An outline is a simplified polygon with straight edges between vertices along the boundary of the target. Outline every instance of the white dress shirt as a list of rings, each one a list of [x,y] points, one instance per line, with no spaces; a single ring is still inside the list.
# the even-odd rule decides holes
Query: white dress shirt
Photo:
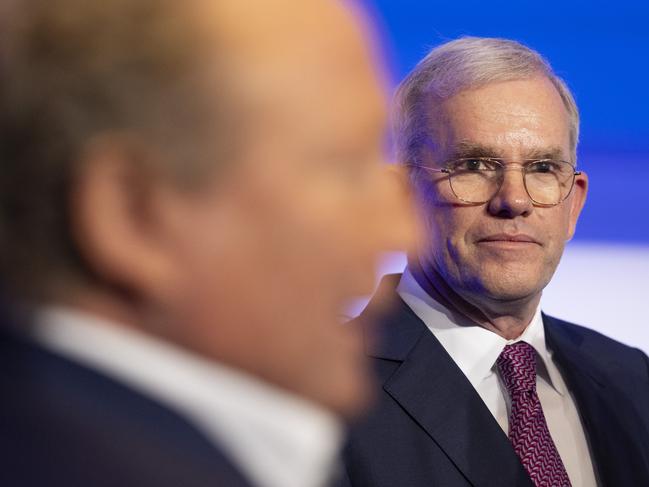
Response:
[[[130,386],[180,414],[225,450],[247,476],[259,487],[322,487],[329,478],[333,468],[337,466],[337,456],[342,437],[342,429],[337,418],[318,406],[237,370],[218,364],[172,344],[129,328],[111,323],[101,318],[70,309],[52,307],[40,310],[33,335],[39,343],[52,351],[100,372]]]
[[[511,404],[508,392],[498,373],[496,361],[506,345],[520,341],[528,342],[536,350],[537,366],[537,391],[550,433],[563,462],[573,487],[592,487],[597,485],[596,478],[585,433],[574,399],[552,358],[552,351],[547,348],[540,307],[536,311],[534,317],[521,336],[513,340],[508,340],[451,312],[428,295],[416,281],[410,271],[406,269],[397,288],[399,295],[432,332],[468,379],[505,433],[509,430],[509,415]]]

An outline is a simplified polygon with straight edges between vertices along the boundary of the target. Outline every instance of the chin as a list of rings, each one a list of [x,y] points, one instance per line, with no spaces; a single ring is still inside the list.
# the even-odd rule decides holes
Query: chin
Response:
[[[510,289],[501,287],[501,288],[489,290],[486,294],[492,301],[505,302],[512,302],[526,300],[538,295],[536,290],[520,288]]]
[[[516,301],[528,299],[536,296],[540,294],[544,286],[537,281],[517,279],[504,279],[502,278],[497,281],[482,281],[482,292],[478,292],[494,301]]]
[[[520,264],[508,265],[500,264],[496,266],[484,266],[476,276],[474,289],[476,289],[476,293],[486,296],[497,301],[511,301],[525,299],[538,295],[548,283],[551,276],[546,276],[542,269],[530,269],[529,265]]]
[[[334,383],[329,390],[321,390],[321,396],[316,400],[336,414],[346,419],[353,419],[361,415],[371,404],[374,398],[374,383],[369,374],[359,374],[357,370],[355,373],[349,374]]]
[[[311,373],[304,377],[305,395],[334,413],[344,418],[352,419],[360,414],[370,405],[374,395],[375,383],[370,363],[362,350],[354,350],[354,353],[341,353],[345,348],[341,346],[338,350],[329,352],[327,359],[312,364]]]
[[[359,329],[339,324],[327,324],[325,333],[317,334],[317,338],[295,342],[288,348],[284,348],[281,364],[278,364],[277,355],[268,356],[262,371],[269,380],[341,417],[351,419],[362,413],[369,404],[373,396],[374,382],[372,369],[364,350],[364,341]]]

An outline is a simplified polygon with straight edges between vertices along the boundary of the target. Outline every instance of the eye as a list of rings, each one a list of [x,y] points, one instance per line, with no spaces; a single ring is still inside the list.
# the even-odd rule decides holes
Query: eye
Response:
[[[551,160],[541,160],[539,161],[531,162],[527,167],[527,172],[536,173],[549,173],[553,174],[561,172],[562,168],[562,164]]]
[[[499,165],[497,161],[487,158],[465,158],[455,161],[452,167],[453,170],[461,172],[484,172],[497,170]]]

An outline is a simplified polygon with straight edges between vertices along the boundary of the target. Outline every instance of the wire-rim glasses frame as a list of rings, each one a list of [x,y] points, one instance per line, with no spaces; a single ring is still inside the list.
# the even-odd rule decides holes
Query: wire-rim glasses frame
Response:
[[[486,157],[468,157],[450,160],[440,168],[435,168],[414,163],[405,164],[406,166],[422,170],[429,173],[440,173],[447,174],[451,190],[457,199],[467,204],[482,204],[491,200],[500,190],[504,181],[504,176],[506,168],[513,165],[500,158]],[[576,178],[583,173],[576,170],[574,165],[566,161],[551,159],[525,159],[519,163],[514,164],[523,172],[523,183],[528,196],[535,205],[543,207],[552,207],[561,203],[571,194]]]

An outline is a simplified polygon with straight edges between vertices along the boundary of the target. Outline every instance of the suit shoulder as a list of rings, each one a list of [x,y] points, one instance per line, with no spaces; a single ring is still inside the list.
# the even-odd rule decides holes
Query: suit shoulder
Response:
[[[142,485],[204,487],[211,485],[228,485],[245,487],[249,485],[222,449],[176,412],[120,382],[46,350],[29,340],[0,330],[0,455],[3,459],[3,467],[0,471],[0,485],[48,485],[52,487],[86,485],[105,487],[116,485]]]
[[[544,320],[548,327],[555,331],[560,329],[573,340],[583,341],[584,345],[596,346],[604,348],[608,348],[621,352],[638,352],[643,353],[638,349],[623,343],[602,333],[582,325],[577,324],[548,315],[544,315]]]
[[[645,375],[649,375],[649,359],[643,351],[635,347],[623,343],[592,329],[544,314],[544,321],[549,335],[557,341],[566,341],[579,347],[580,351],[589,355],[596,361],[609,366],[635,369],[640,371]]]

